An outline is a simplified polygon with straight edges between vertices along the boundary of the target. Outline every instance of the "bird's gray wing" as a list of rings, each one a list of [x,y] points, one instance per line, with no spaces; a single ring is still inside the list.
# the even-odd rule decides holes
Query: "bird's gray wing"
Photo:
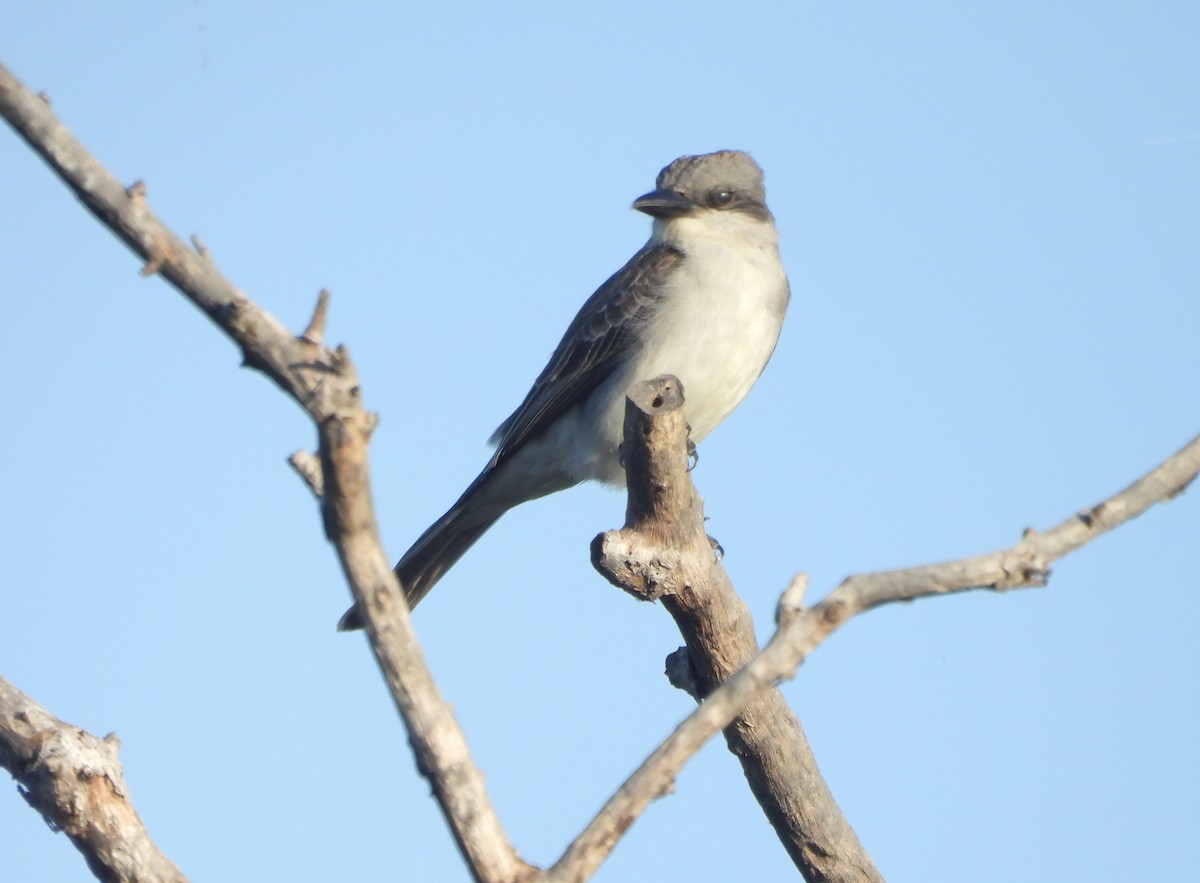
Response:
[[[662,300],[666,280],[683,259],[683,252],[669,245],[648,245],[634,255],[626,265],[611,277],[588,299],[572,322],[548,363],[519,407],[496,431],[490,440],[498,446],[489,465],[493,469],[530,439],[539,435],[564,412],[587,397],[637,345],[637,327],[648,321]]]

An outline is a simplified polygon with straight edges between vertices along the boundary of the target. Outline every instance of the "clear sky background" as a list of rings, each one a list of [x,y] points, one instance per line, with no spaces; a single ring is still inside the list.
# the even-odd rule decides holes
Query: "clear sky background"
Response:
[[[753,394],[703,446],[695,478],[733,578],[766,637],[777,596],[799,569],[821,596],[849,573],[990,552],[1112,494],[1200,431],[1200,4],[968,3],[243,4],[217,1],[112,3],[9,3],[0,32],[0,56],[122,180],[145,179],[151,206],[181,234],[200,233],[231,280],[288,325],[302,329],[320,286],[333,291],[329,338],[347,343],[381,423],[372,447],[374,487],[385,544],[394,558],[455,499],[487,458],[486,437],[520,400],[578,307],[648,236],[650,221],[628,207],[679,154],[744,147],[762,164],[795,296],[777,353]],[[6,414],[0,440],[0,672],[68,722],[119,736],[132,797],[158,843],[195,881],[466,880],[463,869],[361,637],[332,629],[349,598],[311,499],[284,457],[315,442],[306,418],[259,375],[239,369],[237,350],[162,281],[137,277],[138,264],[6,129],[0,136],[0,286],[6,311]],[[783,689],[805,724],[834,793],[889,881],[1192,881],[1198,808],[1200,492],[1194,490],[1059,563],[1048,589],[937,599],[875,611],[838,632]],[[609,588],[588,565],[589,540],[624,520],[621,495],[586,486],[511,512],[417,610],[416,627],[517,847],[533,862],[551,862],[620,781],[692,706],[661,677],[662,659],[680,643],[666,612]],[[787,881],[796,875],[719,740],[632,829],[598,881]],[[87,879],[83,860],[8,788],[0,803],[0,881]]]

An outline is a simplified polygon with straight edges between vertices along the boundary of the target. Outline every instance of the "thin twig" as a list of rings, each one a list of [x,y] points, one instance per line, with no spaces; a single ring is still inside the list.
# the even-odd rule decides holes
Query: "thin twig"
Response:
[[[316,345],[322,345],[325,328],[330,297],[328,290],[321,289],[314,312],[307,327],[301,335],[303,341]]]
[[[307,451],[297,451],[289,456],[288,461],[291,466],[302,479],[313,494],[319,500],[324,496],[324,480],[319,458]]]

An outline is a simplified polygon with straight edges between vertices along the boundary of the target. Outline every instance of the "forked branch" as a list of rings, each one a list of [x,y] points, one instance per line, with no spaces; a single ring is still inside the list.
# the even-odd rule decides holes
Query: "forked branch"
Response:
[[[792,758],[774,756],[787,742],[753,741],[754,728],[779,725],[778,718],[746,728],[747,715],[776,693],[772,685],[790,677],[813,649],[853,616],[886,603],[980,588],[1001,590],[1044,585],[1054,561],[1185,490],[1200,472],[1200,435],[1122,491],[1041,534],[1029,530],[1015,546],[988,554],[941,564],[851,576],[814,607],[803,607],[807,579],[798,575],[781,597],[777,610],[777,630],[764,649],[728,678],[720,676],[745,651],[747,615],[737,599],[726,597],[727,576],[706,550],[698,499],[686,470],[685,425],[669,381],[659,390],[644,389],[630,398],[628,410],[624,453],[630,474],[630,500],[625,529],[600,535],[593,544],[593,563],[615,584],[638,597],[662,599],[684,632],[691,667],[704,701],[626,781],[548,873],[553,881],[586,880],[649,802],[666,791],[684,765],[719,729],[726,728],[731,749],[739,752],[751,787],[807,880],[877,880],[877,873],[856,841],[837,841],[837,822],[819,823],[840,814],[815,768],[800,764],[808,745],[792,742]],[[773,795],[790,789],[800,805],[796,813]],[[789,767],[786,780],[771,781]],[[651,481],[636,480],[635,470]]]
[[[143,275],[160,274],[240,346],[245,364],[266,374],[310,415],[318,429],[320,467],[322,511],[326,534],[335,546],[358,607],[364,614],[370,643],[408,731],[419,769],[426,775],[460,849],[476,879],[507,882],[527,879],[533,871],[513,849],[487,796],[482,775],[470,757],[464,735],[434,683],[417,642],[405,602],[379,540],[368,480],[367,444],[376,419],[363,409],[355,370],[344,348],[329,349],[321,341],[329,297],[323,293],[305,333],[297,337],[234,287],[217,269],[208,254],[191,249],[160,221],[148,207],[143,183],[124,188],[57,120],[46,101],[30,92],[5,68],[0,65],[0,114],[100,221],[144,260]]]

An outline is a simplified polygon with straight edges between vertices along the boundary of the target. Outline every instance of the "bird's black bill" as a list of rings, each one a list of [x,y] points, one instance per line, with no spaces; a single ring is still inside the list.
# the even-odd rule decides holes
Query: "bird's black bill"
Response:
[[[694,201],[675,190],[667,189],[657,189],[640,197],[633,202],[632,207],[656,218],[666,219],[684,216],[693,213],[697,207]]]

